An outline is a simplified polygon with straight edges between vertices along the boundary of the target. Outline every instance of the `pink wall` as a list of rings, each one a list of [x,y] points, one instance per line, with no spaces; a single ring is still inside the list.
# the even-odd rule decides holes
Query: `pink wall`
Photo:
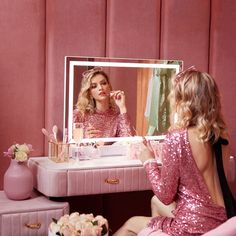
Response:
[[[41,133],[41,129],[44,125],[45,121],[45,34],[45,1],[14,1],[2,0],[0,3],[0,72],[1,76],[0,81],[0,108],[1,112],[0,125],[0,190],[2,187],[2,181],[4,173],[9,164],[9,160],[3,157],[3,151],[6,151],[9,146],[15,142],[21,142],[32,143],[34,147],[36,155],[43,155],[44,151],[44,141]]]
[[[0,0],[0,70],[1,74],[0,85],[1,103],[0,141],[0,190],[2,186],[2,181],[4,173],[9,164],[9,160],[3,157],[2,153],[14,142],[28,142],[33,144],[34,150],[33,156],[39,156],[44,154],[44,138],[40,131],[42,127],[51,128],[54,123],[62,127],[63,113],[64,56],[96,56],[142,58],[180,59],[184,61],[186,67],[193,65],[214,75],[220,86],[225,116],[230,128],[232,153],[236,156],[236,147],[233,142],[236,138],[236,125],[235,121],[236,108],[233,104],[236,84],[234,77],[236,50],[235,42],[236,38],[236,29],[234,25],[236,18],[236,2],[232,0],[190,0],[151,0],[147,1],[139,0],[121,0],[117,1],[107,0],[56,0],[26,0],[16,1]]]

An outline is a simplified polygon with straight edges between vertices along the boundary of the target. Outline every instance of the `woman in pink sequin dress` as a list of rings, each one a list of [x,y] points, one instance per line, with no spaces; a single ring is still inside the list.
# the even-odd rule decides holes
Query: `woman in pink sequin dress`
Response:
[[[86,138],[113,137],[132,136],[133,132],[129,117],[128,118],[127,110],[125,102],[125,95],[123,91],[113,91],[107,74],[98,67],[96,67],[83,73],[81,88],[76,106],[76,108],[73,113],[73,122],[83,123],[84,129],[84,135]]]
[[[172,81],[172,88],[170,96],[170,100],[173,114],[172,124],[169,132],[166,136],[163,147],[162,160],[162,167],[158,166],[148,142],[144,141],[143,150],[140,155],[140,160],[142,161],[154,193],[164,204],[176,203],[175,209],[172,210],[169,216],[160,214],[154,217],[144,217],[138,216],[130,218],[114,235],[119,236],[137,235],[141,236],[152,235],[170,235],[175,236],[179,235],[184,236],[201,235],[215,228],[227,220],[225,205],[216,165],[216,159],[214,155],[213,146],[220,138],[227,138],[226,126],[221,113],[220,95],[216,83],[209,74],[200,72],[194,68],[191,68],[178,74]],[[228,158],[228,146],[223,146],[222,153],[224,159]]]

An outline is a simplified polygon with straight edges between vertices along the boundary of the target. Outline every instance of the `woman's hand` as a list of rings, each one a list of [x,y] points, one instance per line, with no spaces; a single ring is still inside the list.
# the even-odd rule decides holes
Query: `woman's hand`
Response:
[[[154,152],[150,144],[150,142],[145,139],[144,139],[142,143],[140,143],[140,145],[138,157],[142,163],[143,163],[148,160],[150,160],[148,159],[154,160],[155,158]]]
[[[86,138],[97,138],[101,137],[101,133],[103,133],[99,130],[90,125],[90,126],[86,128],[85,135]]]
[[[122,114],[127,112],[125,101],[125,96],[124,91],[118,90],[116,91],[111,91],[110,93],[110,97],[113,98],[116,104],[119,108],[120,109],[120,113]]]

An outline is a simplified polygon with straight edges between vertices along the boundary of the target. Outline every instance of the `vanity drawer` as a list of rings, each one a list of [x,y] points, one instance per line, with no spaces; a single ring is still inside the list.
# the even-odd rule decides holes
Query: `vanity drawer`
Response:
[[[127,192],[133,191],[137,191],[150,190],[151,188],[150,184],[146,176],[144,168],[140,167],[133,167],[127,168],[118,168],[98,169],[94,169],[75,171],[68,171],[68,196],[79,195],[97,194],[104,193]]]
[[[63,215],[69,213],[69,204],[66,202],[55,202],[50,200],[43,196],[35,195],[31,198],[27,200],[19,201],[15,201],[7,199],[3,191],[0,191],[0,236],[13,236],[17,235],[37,236],[43,236],[47,235],[48,231],[48,225],[52,222],[52,218],[58,219]]]
[[[40,192],[49,197],[63,197],[68,196],[89,195],[107,193],[139,191],[150,190],[151,188],[141,161],[133,159],[128,159],[122,156],[114,158],[114,157],[99,158],[86,161],[82,161],[77,163],[72,159],[65,163],[57,163],[53,162],[46,157],[40,157],[30,158],[28,164],[34,175],[34,187]]]

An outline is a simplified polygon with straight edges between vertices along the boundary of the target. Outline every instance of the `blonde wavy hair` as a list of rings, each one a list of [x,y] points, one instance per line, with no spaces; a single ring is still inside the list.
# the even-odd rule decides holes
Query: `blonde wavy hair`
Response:
[[[226,125],[222,115],[221,108],[220,96],[219,91],[217,85],[214,80],[209,74],[202,72],[198,71],[194,68],[192,68],[187,70],[176,75],[172,80],[172,89],[170,95],[170,101],[172,113],[172,120],[170,129],[182,128],[186,128],[195,126],[199,132],[199,140],[205,142],[210,141],[214,144],[220,136],[225,137],[227,136]],[[177,112],[177,120],[173,123],[173,117]]]
[[[92,79],[97,75],[102,75],[107,81],[111,91],[112,89],[112,88],[108,75],[103,71],[102,71],[100,67],[95,67],[91,69],[87,71],[86,71],[82,74],[81,89],[78,96],[77,102],[75,106],[76,110],[77,109],[83,114],[86,112],[94,113],[96,106],[94,98],[92,97],[90,93],[91,83]],[[114,107],[114,103],[112,99],[110,99],[110,106],[113,107]]]

